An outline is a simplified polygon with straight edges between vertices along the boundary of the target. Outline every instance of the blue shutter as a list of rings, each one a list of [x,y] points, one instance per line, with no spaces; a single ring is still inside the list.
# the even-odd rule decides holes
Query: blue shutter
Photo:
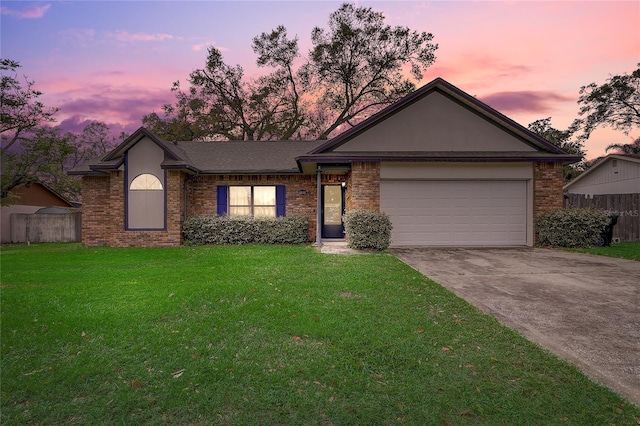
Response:
[[[217,215],[222,216],[227,214],[227,208],[228,210],[227,201],[227,186],[219,185],[217,188]]]
[[[276,185],[276,217],[282,217],[286,216],[286,206],[285,185]]]

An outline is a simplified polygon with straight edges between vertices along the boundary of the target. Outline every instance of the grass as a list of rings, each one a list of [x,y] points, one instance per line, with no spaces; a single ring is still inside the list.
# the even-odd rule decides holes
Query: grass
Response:
[[[621,242],[619,243],[613,243],[608,247],[599,247],[583,248],[569,249],[572,251],[606,256],[626,259],[640,261],[640,242]]]
[[[388,255],[323,255],[306,246],[185,247],[158,249],[87,248],[74,244],[3,247],[1,254],[1,374],[1,424],[55,424],[322,425],[396,424],[419,425],[637,424],[640,409],[585,377],[578,369],[548,353]]]

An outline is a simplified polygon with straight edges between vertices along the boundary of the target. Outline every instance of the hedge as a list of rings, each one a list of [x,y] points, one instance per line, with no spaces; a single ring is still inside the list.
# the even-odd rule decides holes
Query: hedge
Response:
[[[384,250],[388,248],[390,243],[392,226],[390,219],[386,214],[377,211],[360,209],[348,211],[344,217],[345,230],[346,238],[350,247],[357,249],[365,249]]]
[[[599,210],[592,208],[576,208],[572,207],[555,209],[542,214],[536,221],[536,229],[537,243],[542,245],[564,247],[588,247],[602,244],[603,233],[605,226],[609,224],[609,218],[604,211]]]
[[[183,226],[184,243],[188,245],[221,245],[258,244],[299,244],[308,242],[308,219],[303,216],[293,216],[274,218],[255,218],[243,216],[200,216],[186,219]]]

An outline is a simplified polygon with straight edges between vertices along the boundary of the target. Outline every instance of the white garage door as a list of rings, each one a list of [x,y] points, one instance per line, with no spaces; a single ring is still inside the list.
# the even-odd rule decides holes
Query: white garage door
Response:
[[[525,181],[383,181],[381,182],[380,209],[390,216],[393,226],[391,244],[395,246],[493,246],[526,245],[527,215],[527,190]]]

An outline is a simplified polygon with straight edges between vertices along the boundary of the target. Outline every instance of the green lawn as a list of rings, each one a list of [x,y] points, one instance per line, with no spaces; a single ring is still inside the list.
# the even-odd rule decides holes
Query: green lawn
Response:
[[[571,251],[614,257],[640,261],[640,242],[623,242],[619,243],[613,243],[608,247],[597,247],[587,248],[571,249]]]
[[[324,255],[309,247],[185,247],[158,249],[87,248],[74,244],[2,247],[1,256],[1,424],[30,424],[341,425],[405,424],[410,425],[524,425],[583,424],[612,425],[635,424],[640,420],[640,409],[586,378],[579,370],[547,353],[389,255]]]

